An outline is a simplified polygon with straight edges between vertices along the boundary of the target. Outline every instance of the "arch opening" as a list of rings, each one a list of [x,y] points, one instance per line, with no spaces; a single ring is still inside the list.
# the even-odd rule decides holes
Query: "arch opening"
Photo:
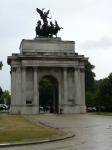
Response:
[[[39,83],[39,110],[40,114],[41,112],[46,113],[59,113],[59,105],[58,90],[58,83],[57,79],[52,76],[46,76],[42,77],[42,78]]]

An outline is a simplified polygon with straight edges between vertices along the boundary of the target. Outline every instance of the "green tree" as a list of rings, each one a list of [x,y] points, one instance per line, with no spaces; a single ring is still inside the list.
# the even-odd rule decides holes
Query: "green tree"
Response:
[[[3,91],[1,87],[0,88],[0,104],[1,102],[1,97],[3,93]]]
[[[1,60],[0,62],[0,70],[1,70],[3,65]]]
[[[1,98],[1,103],[6,103],[4,104],[10,105],[11,96],[10,95],[8,90],[6,90],[2,93]]]
[[[3,91],[1,87],[0,88],[0,103],[1,101],[1,97],[3,93]],[[2,70],[2,65],[3,67],[2,61],[0,61],[0,70]]]
[[[107,111],[112,111],[112,73],[110,73],[110,75],[106,78],[100,81],[99,87],[97,91],[96,100],[97,104],[100,106],[104,106],[105,107]]]
[[[93,65],[88,61],[86,61],[85,66],[85,87],[86,91],[93,91],[95,87],[95,78],[94,80],[95,76],[95,72],[94,74],[93,69],[96,67]]]
[[[41,102],[39,102],[41,106],[49,105],[51,102],[51,100],[53,96],[52,93],[53,95],[53,86],[51,82],[47,79],[46,78],[42,80],[41,81],[39,84],[39,101]]]
[[[94,106],[94,100],[95,86],[95,78],[94,80],[95,76],[95,72],[94,74],[93,69],[96,67],[93,65],[88,61],[86,61],[85,66],[85,89],[86,101],[86,105],[89,106]]]

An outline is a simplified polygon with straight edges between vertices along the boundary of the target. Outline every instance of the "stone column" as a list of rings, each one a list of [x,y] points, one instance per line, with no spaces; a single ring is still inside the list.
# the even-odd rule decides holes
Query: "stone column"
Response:
[[[16,87],[17,95],[16,93],[17,97],[16,95],[16,100],[15,100],[17,105],[21,105],[21,68],[19,67],[17,67],[16,76]]]
[[[62,81],[60,80],[59,79],[58,86],[58,94],[59,102],[59,106],[63,105],[62,96],[62,92],[61,94],[62,91],[61,90],[62,86],[61,88]]]
[[[11,67],[11,105],[15,105],[16,95],[16,68],[15,67]]]
[[[74,91],[75,99],[75,103],[76,105],[80,105],[81,101],[81,88],[80,75],[79,68],[75,68],[74,71],[74,85],[75,83],[74,87],[75,85],[75,91],[74,89],[75,93]]]
[[[38,85],[38,78],[37,67],[34,67],[34,105],[39,106],[39,98]]]
[[[85,71],[83,67],[81,70],[81,93],[82,105],[85,105]]]
[[[68,101],[68,91],[67,78],[67,68],[64,68],[64,105],[67,105]]]
[[[22,105],[26,105],[26,67],[22,67]]]

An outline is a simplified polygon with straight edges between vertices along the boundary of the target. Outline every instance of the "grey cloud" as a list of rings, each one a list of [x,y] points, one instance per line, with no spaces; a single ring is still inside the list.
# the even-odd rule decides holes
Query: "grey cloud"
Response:
[[[81,48],[88,49],[94,49],[92,48],[97,49],[106,49],[107,47],[107,49],[112,47],[112,38],[110,37],[102,37],[102,38],[96,41],[97,40],[89,40],[81,44],[80,43]]]

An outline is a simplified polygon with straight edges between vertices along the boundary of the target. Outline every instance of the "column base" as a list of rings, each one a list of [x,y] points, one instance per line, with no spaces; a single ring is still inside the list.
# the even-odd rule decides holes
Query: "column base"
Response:
[[[27,106],[11,106],[10,109],[10,113],[13,114],[21,114],[30,115],[31,113],[31,115],[35,114],[39,114],[39,106],[35,106],[29,105]]]
[[[72,106],[64,105],[63,107],[62,105],[63,113],[85,113],[86,111],[86,106],[84,105],[78,105]]]

